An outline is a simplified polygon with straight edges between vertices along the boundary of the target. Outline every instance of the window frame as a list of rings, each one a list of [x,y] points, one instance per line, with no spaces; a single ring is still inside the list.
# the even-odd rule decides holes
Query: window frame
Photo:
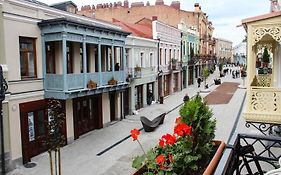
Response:
[[[20,68],[20,73],[21,79],[24,79],[37,78],[37,63],[36,40],[38,38],[26,37],[20,36],[19,39],[19,50]],[[34,68],[34,75],[30,76],[29,62],[28,55],[29,52],[33,53],[34,58],[34,64],[33,62]],[[30,42],[31,40],[33,50],[32,50],[21,48],[21,43],[26,42]],[[22,68],[21,61],[21,57],[24,56],[24,62],[28,64],[26,64],[25,63],[24,68],[27,75],[22,75],[21,68]]]

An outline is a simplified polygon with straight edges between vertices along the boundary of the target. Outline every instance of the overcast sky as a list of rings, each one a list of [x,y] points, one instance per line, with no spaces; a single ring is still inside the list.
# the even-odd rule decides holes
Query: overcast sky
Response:
[[[232,41],[236,45],[242,41],[246,33],[243,27],[235,27],[240,24],[242,19],[268,13],[270,8],[270,0],[179,0],[181,3],[181,9],[186,10],[194,10],[194,3],[198,2],[201,6],[203,11],[209,16],[209,19],[213,24],[215,28],[214,35],[216,37],[224,38]],[[109,3],[119,1],[109,0],[71,0],[78,6],[79,10],[81,6],[89,4],[90,5],[107,2]],[[65,1],[67,0],[38,0],[45,3],[49,5],[58,2]],[[164,0],[164,4],[170,5],[173,0]],[[129,0],[129,3],[134,2],[138,2],[142,0]],[[150,0],[150,5],[155,4],[155,0]],[[144,2],[147,3],[147,0],[142,1]]]

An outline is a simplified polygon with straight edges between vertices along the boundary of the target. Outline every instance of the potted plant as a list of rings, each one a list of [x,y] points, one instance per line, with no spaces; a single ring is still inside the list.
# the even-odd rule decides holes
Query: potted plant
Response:
[[[93,82],[95,81],[89,80],[87,86],[88,89],[95,89],[97,87],[97,83]]]
[[[264,48],[264,51],[262,56],[263,66],[264,67],[268,67],[268,66],[270,55],[268,52],[268,49],[266,48]]]
[[[213,142],[216,121],[212,117],[212,112],[205,102],[203,102],[201,97],[197,95],[184,104],[180,109],[180,116],[176,120],[176,124],[173,134],[166,134],[161,137],[157,146],[151,149],[147,152],[144,151],[138,139],[140,133],[137,129],[131,130],[131,135],[140,145],[144,153],[143,155],[135,157],[132,166],[139,170],[133,175],[139,175],[143,174],[147,175],[160,174],[169,174],[192,175],[213,174],[221,156],[225,146],[223,142]],[[221,143],[216,152],[214,148],[217,143]],[[218,153],[214,159],[212,156],[214,152]],[[217,162],[210,163],[211,159]]]
[[[138,65],[136,65],[135,69],[134,67],[135,73],[135,77],[141,77],[141,67]]]
[[[113,77],[108,81],[108,85],[116,85],[117,84],[117,80],[113,79],[115,78]]]

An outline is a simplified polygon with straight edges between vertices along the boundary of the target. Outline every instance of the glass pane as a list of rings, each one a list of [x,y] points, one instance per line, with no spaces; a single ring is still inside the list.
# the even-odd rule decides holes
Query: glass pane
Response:
[[[28,115],[28,126],[29,136],[29,140],[30,142],[35,140],[35,136],[34,121],[34,114],[33,112],[29,112]]]
[[[29,73],[29,76],[35,76],[35,69],[34,58],[34,54],[32,52],[28,52],[28,65],[29,71],[28,69]]]
[[[33,43],[30,39],[30,41],[27,41],[26,45],[27,43],[27,47],[29,51],[33,51]]]
[[[25,54],[24,56],[25,52],[20,52],[20,62],[21,76],[27,76],[26,68],[27,66],[26,67]]]
[[[44,135],[45,135],[45,127],[44,114],[44,110],[40,110],[39,112],[38,110],[38,134],[39,136]]]

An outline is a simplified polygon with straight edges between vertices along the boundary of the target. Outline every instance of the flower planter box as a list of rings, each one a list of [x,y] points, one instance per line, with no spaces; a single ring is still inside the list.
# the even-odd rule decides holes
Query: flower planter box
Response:
[[[206,167],[204,172],[203,175],[213,175],[215,171],[217,166],[219,163],[226,145],[225,144],[224,142],[216,140],[214,140],[215,147],[216,149],[214,154],[212,158],[207,167]],[[144,165],[143,167],[136,171],[133,175],[141,175],[146,172],[146,168]],[[197,175],[201,175],[200,173]]]

